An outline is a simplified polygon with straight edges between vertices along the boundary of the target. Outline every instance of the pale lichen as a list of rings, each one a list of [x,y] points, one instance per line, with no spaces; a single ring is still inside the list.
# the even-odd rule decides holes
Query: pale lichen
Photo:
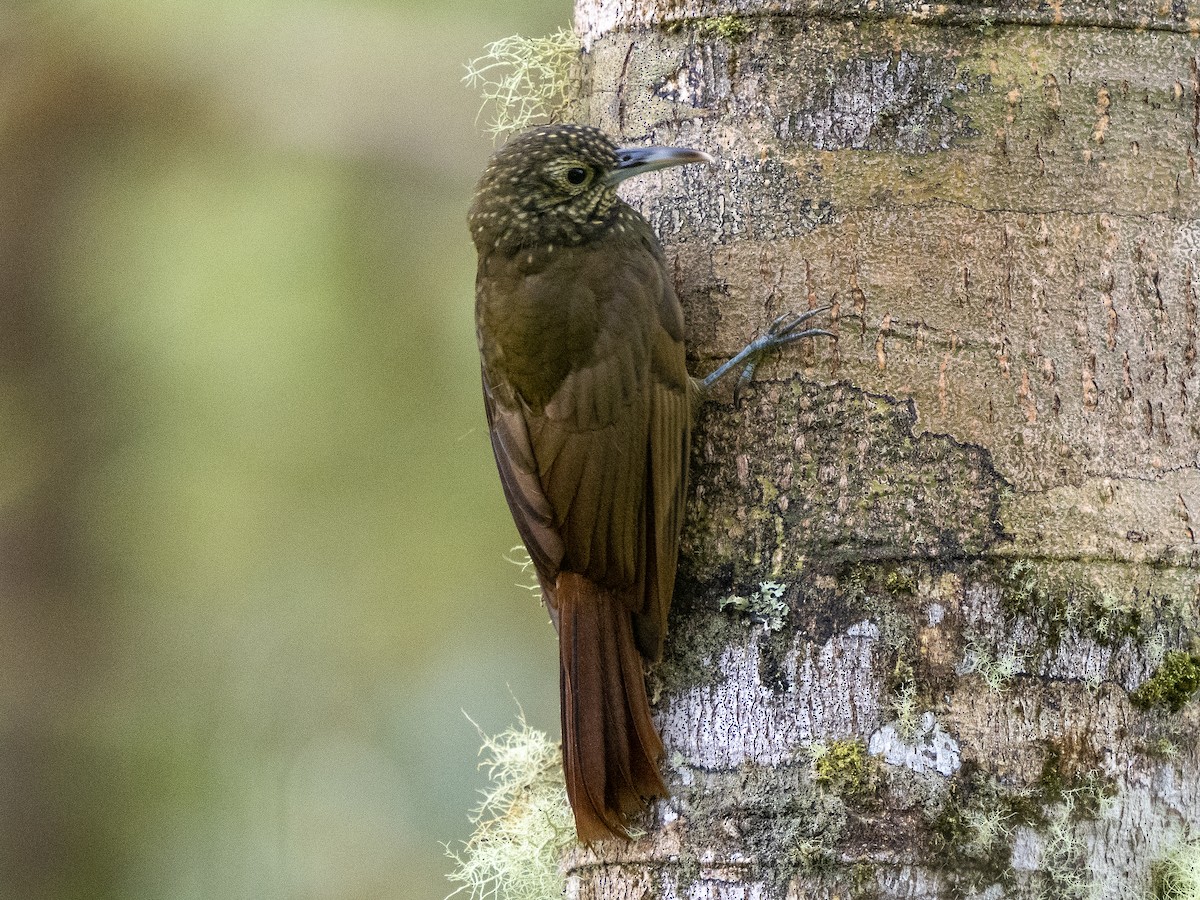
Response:
[[[977,674],[987,687],[990,693],[996,694],[1001,693],[1012,678],[1025,670],[1025,654],[1021,653],[1011,644],[1004,648],[989,647],[986,641],[976,636],[968,636],[968,642],[964,658],[958,669],[960,674]]]
[[[1068,797],[1067,803],[1055,810],[1044,836],[1042,867],[1035,877],[1038,889],[1037,900],[1088,900],[1093,894],[1093,883],[1089,875],[1085,859],[1085,846],[1076,832],[1072,815],[1072,805]]]
[[[1063,777],[1061,751],[1051,745],[1038,786],[1044,816],[1042,864],[1034,879],[1038,900],[1088,900],[1095,895],[1097,888],[1090,875],[1086,860],[1086,847],[1076,828],[1080,822],[1104,816],[1111,807],[1115,790],[1112,779],[1095,770],[1077,773],[1067,779]]]
[[[900,723],[883,725],[871,735],[867,745],[869,753],[879,758],[890,767],[902,767],[918,774],[935,773],[945,777],[952,776],[962,765],[961,747],[958,741],[943,728],[932,711],[927,711],[916,717],[916,722],[909,733],[905,733]]]
[[[542,594],[532,559],[526,548],[523,544],[517,544],[509,550],[508,554],[504,556],[505,561],[517,567],[524,579],[513,585],[536,595],[537,602],[542,603]]]
[[[482,768],[487,768],[491,785],[483,791],[483,800],[472,818],[476,830],[460,850],[446,849],[456,865],[448,880],[461,885],[450,897],[466,891],[471,898],[505,900],[553,900],[561,897],[564,885],[559,869],[560,858],[575,842],[575,832],[563,782],[561,755],[558,745],[545,733],[529,727],[521,713],[517,725],[496,736],[482,735]]]
[[[755,861],[758,874],[782,896],[794,877],[828,871],[836,864],[836,849],[847,827],[846,802],[835,792],[823,789],[815,783],[809,766],[787,766],[771,769],[747,765],[734,772],[697,772],[697,779],[678,795],[684,817],[695,831],[697,845],[709,844],[745,854]],[[729,831],[729,822],[737,822],[736,831]]]
[[[1114,646],[1127,637],[1144,646],[1155,638],[1151,625],[1165,613],[1153,608],[1145,596],[1139,598],[1130,592],[1092,584],[1070,577],[1027,559],[1017,559],[1000,575],[1006,609],[1010,616],[1026,616],[1038,622],[1049,645],[1057,645],[1068,629],[1089,636],[1102,646]]]
[[[719,605],[722,612],[732,611],[747,614],[752,622],[762,625],[767,634],[771,634],[781,630],[788,612],[788,604],[782,599],[788,585],[772,581],[762,581],[758,591],[753,592],[750,596],[732,595],[721,600]]]
[[[949,793],[937,804],[926,811],[934,847],[939,853],[955,853],[958,859],[963,888],[979,890],[988,885],[1010,883],[1013,876],[1011,865],[1011,837],[1018,826],[1034,824],[1039,814],[1032,792],[1003,785],[993,776],[989,776],[967,765],[952,784]]]
[[[890,706],[895,720],[895,726],[898,733],[904,740],[912,741],[917,735],[922,713],[921,704],[919,700],[916,684],[909,669],[907,678],[899,683],[892,692],[891,702]]]
[[[1018,876],[1013,867],[1013,841],[1019,827],[1033,833],[1040,848],[1040,863],[1030,876],[1028,896],[1044,900],[1082,900],[1092,894],[1093,885],[1084,862],[1086,848],[1079,833],[1079,824],[1106,815],[1114,794],[1114,783],[1098,770],[1074,771],[1063,758],[1061,749],[1051,745],[1039,780],[1026,786],[1010,785],[970,764],[962,767],[947,796],[927,813],[937,851],[958,853],[962,886],[976,892],[989,885],[1013,885]]]
[[[1166,855],[1152,866],[1152,886],[1151,895],[1152,900],[1200,900],[1200,842],[1189,842],[1178,847]]]
[[[570,73],[581,55],[577,36],[569,29],[560,29],[547,37],[533,38],[516,34],[487,44],[484,55],[466,64],[467,73],[463,79],[470,87],[479,89],[483,99],[479,114],[490,106],[493,111],[485,129],[494,138],[540,123],[561,121],[575,97],[576,87]]]

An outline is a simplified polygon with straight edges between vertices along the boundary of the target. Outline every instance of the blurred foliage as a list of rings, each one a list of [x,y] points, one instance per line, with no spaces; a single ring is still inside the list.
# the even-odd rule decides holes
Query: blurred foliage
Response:
[[[4,73],[0,95],[0,695],[0,898],[439,898],[450,892],[442,844],[466,840],[484,775],[474,769],[478,738],[462,709],[493,734],[509,724],[519,696],[533,725],[558,733],[553,630],[505,556],[516,540],[494,472],[480,405],[473,325],[473,256],[463,221],[474,179],[492,148],[473,123],[478,97],[459,83],[463,63],[499,34],[550,32],[571,14],[566,0],[405,2],[50,0],[0,5]]]

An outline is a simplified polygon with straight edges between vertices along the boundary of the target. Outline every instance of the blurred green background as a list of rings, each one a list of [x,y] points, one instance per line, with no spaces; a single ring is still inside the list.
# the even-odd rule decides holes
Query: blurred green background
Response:
[[[479,98],[460,82],[465,62],[508,33],[541,35],[569,22],[570,0],[123,0],[9,1],[0,6],[0,898],[441,898],[451,891],[442,843],[463,841],[484,775],[476,770],[479,739],[463,710],[490,733],[513,722],[519,698],[532,725],[557,733],[557,665],[552,630],[506,555],[517,539],[501,497],[484,428],[473,327],[473,254],[464,223],[471,187],[492,146],[475,119]]]

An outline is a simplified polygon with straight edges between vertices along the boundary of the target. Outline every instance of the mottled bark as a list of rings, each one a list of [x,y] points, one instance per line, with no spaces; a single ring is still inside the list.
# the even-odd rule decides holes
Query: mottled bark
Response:
[[[1147,897],[1153,860],[1180,841],[1200,836],[1200,712],[1185,683],[1200,661],[1200,376],[1196,364],[1200,285],[1200,89],[1196,34],[1200,3],[912,4],[889,0],[786,2],[578,0],[575,14],[586,51],[586,119],[630,140],[700,147],[720,161],[631,183],[628,195],[661,233],[689,319],[692,371],[701,375],[781,313],[829,304],[837,338],[789,352],[761,369],[753,395],[736,411],[724,397],[706,406],[694,448],[689,518],[667,656],[651,676],[673,793],[636,844],[568,858],[569,895],[580,898]]]

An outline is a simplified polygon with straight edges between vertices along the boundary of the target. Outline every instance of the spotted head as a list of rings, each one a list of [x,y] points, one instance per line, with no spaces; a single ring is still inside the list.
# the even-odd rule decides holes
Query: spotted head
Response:
[[[622,207],[615,188],[622,180],[648,171],[691,162],[712,162],[711,157],[698,151],[671,147],[619,148],[602,131],[587,125],[551,125],[534,128],[515,137],[493,155],[478,183],[468,220],[474,242],[480,252],[496,250],[511,253],[548,244],[571,246],[588,241],[612,226]]]

